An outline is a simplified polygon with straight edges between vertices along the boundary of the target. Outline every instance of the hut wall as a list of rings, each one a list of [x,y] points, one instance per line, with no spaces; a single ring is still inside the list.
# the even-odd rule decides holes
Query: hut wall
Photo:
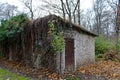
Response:
[[[60,59],[60,53],[58,52],[56,60],[57,65],[56,66],[57,70],[59,71],[57,72],[62,72],[63,73],[65,69],[65,50],[63,50],[63,53],[61,55],[61,62]],[[61,65],[61,71],[60,68],[60,63]]]
[[[65,38],[70,38],[74,39],[74,70],[78,67],[85,65],[90,64],[95,62],[95,51],[94,42],[95,40],[93,36],[83,33],[80,33],[76,31],[72,31],[74,32],[65,32],[64,34]],[[65,48],[62,54],[61,67],[62,74],[65,70],[66,72],[65,63]],[[60,72],[60,56],[58,53],[57,58],[57,68]]]
[[[60,72],[60,63],[61,65],[61,71],[63,74],[65,70],[66,72],[65,63],[65,48],[64,48],[62,53],[61,56],[61,62],[60,59],[60,55],[58,51],[57,55],[56,60],[57,67],[56,67],[59,72]],[[64,38],[74,38],[74,32],[67,30],[64,32]]]
[[[80,66],[90,64],[95,62],[95,51],[94,42],[95,40],[93,36],[81,33],[79,33],[75,31],[74,33],[75,47],[75,51],[74,49],[75,53],[75,57],[74,55],[75,59],[74,57],[75,61],[75,69]]]

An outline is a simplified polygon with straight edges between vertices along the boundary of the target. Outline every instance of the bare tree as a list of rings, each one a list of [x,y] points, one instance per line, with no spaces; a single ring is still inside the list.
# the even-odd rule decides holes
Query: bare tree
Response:
[[[109,5],[112,10],[112,11],[116,12],[117,7],[118,5],[118,1],[120,0],[107,0],[108,5]]]
[[[116,38],[116,46],[117,46],[119,38],[120,33],[119,35],[120,29],[120,21],[119,17],[120,13],[120,0],[109,0],[111,1],[108,0],[107,1],[110,6],[110,7],[114,14],[113,15],[113,25],[114,23],[113,27],[114,25],[114,30]],[[118,51],[118,50],[117,49],[117,51]]]
[[[59,0],[57,1],[61,3],[59,4],[54,3],[47,1],[43,1],[47,4],[43,7],[47,7],[47,9],[51,9],[58,12],[58,14],[61,14],[62,13],[63,18],[66,18],[64,19],[68,18],[69,20],[70,26],[71,28],[71,23],[74,22],[74,23],[78,22],[80,24],[80,0]],[[78,17],[79,19],[78,18],[79,21],[76,21],[76,17]]]
[[[63,0],[59,0],[61,1],[61,4],[63,16],[64,20],[66,18],[65,13],[64,3]]]
[[[34,16],[33,11],[33,0],[22,0],[21,2],[23,3],[25,7],[29,10],[31,18],[32,20]]]
[[[120,35],[119,32],[120,34],[120,0],[118,0],[117,12],[116,19],[116,25],[115,29],[116,33],[116,46],[117,46]],[[117,51],[119,51],[118,49]]]
[[[78,15],[78,24],[81,25],[80,14],[80,0],[79,0],[78,5],[78,11],[77,9]]]
[[[79,12],[81,13],[81,20],[80,18],[81,22],[81,26],[82,25],[88,29],[88,30],[93,31],[93,27],[94,19],[94,14],[93,16],[94,12],[95,11],[88,9],[86,10],[88,11],[83,11]]]
[[[38,0],[20,0],[21,2],[22,4],[23,2],[24,7],[28,10],[23,11],[25,12],[26,11],[28,15],[29,15],[31,19],[33,19],[39,16],[41,16],[41,8],[38,8],[42,5],[38,3]],[[40,1],[39,0],[39,2],[40,2]]]
[[[102,34],[102,16],[106,8],[105,0],[95,0],[94,5],[95,18],[96,24],[95,22],[96,26],[96,33],[101,34]]]
[[[72,17],[73,15],[73,19],[74,23],[76,23],[76,12],[78,12],[78,16],[77,17],[78,17],[78,21],[77,21],[80,25],[80,0],[68,0],[70,1],[66,0],[63,2],[63,0],[61,0],[61,4],[65,7],[62,7],[62,10],[64,10],[64,13],[63,13],[65,16],[65,11],[69,19],[69,22],[72,23]]]
[[[9,19],[11,17],[15,16],[18,12],[17,7],[13,5],[11,5],[7,3],[0,3],[0,19]]]

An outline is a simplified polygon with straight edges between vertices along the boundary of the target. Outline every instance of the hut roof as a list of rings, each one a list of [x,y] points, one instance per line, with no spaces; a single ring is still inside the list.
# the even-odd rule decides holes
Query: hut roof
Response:
[[[40,23],[38,22],[42,20],[42,22],[43,24],[40,24],[43,25],[44,23],[45,26],[48,22],[48,21],[56,19],[58,19],[62,25],[65,24],[65,25],[69,25],[69,21],[58,16],[54,15],[50,15],[40,18],[37,19],[33,22],[37,23],[35,22]],[[97,36],[97,34],[96,34],[92,32],[91,32],[83,27],[74,23],[72,23],[73,29],[74,29],[79,32],[83,32],[89,35],[93,36]]]

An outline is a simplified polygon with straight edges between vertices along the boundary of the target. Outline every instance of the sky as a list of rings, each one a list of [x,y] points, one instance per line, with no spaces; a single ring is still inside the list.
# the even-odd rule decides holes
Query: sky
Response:
[[[81,0],[81,9],[87,9],[92,7],[92,4],[93,0]],[[21,5],[20,0],[0,0],[0,2],[4,2],[5,3],[6,2],[10,4],[18,6],[18,8],[23,7],[21,6],[22,4]],[[34,1],[35,1],[36,0],[34,0]],[[41,0],[41,1],[42,1],[43,0]]]
[[[19,1],[21,0],[0,0],[0,2],[5,3],[7,2],[8,3],[12,5],[13,5],[17,6],[19,11],[24,12],[25,10],[24,11],[25,7],[23,7],[24,5]],[[81,0],[81,7],[80,8],[85,11],[85,10],[90,9],[91,9],[93,4],[92,5],[93,0]],[[40,4],[42,4],[42,1],[45,1],[43,0],[36,0],[38,1],[40,1]],[[51,1],[56,1],[54,0],[48,0]],[[32,1],[37,1],[35,0]],[[37,5],[36,3],[35,5]],[[48,13],[48,12],[47,11],[47,13]]]
[[[0,0],[1,3],[9,3],[9,4],[17,6],[19,10],[22,10],[23,8],[23,6],[20,6],[24,4],[20,4],[22,3],[18,0]]]

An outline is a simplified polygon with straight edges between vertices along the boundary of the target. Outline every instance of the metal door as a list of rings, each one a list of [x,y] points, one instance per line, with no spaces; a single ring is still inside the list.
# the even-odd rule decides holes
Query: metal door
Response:
[[[74,66],[74,39],[68,38],[66,38],[65,41],[66,45],[65,46],[65,67],[68,68],[73,68]]]

